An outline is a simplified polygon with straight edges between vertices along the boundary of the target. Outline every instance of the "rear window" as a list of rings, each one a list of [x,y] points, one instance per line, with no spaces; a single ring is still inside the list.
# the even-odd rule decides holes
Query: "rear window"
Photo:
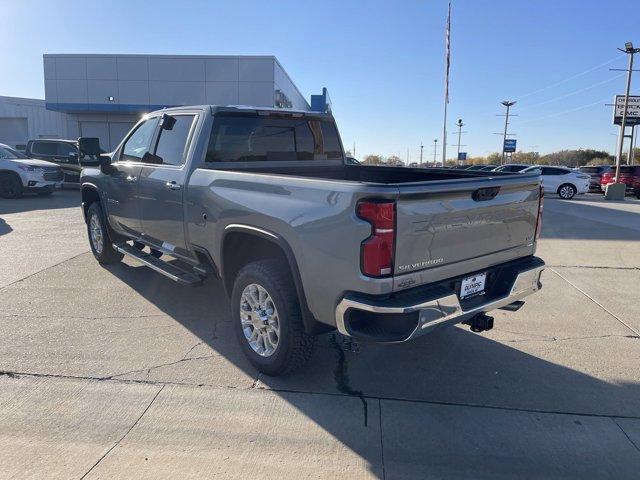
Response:
[[[608,169],[608,167],[598,166],[583,166],[585,167],[580,167],[580,171],[584,173],[594,174],[603,172],[604,171]]]
[[[206,162],[293,161],[304,161],[342,159],[343,154],[335,124],[329,120],[324,120],[314,117],[282,117],[251,115],[229,115],[219,114],[215,117],[206,157]]]
[[[635,175],[640,175],[640,167],[638,166],[620,166],[620,174]],[[611,171],[615,173],[615,167],[613,167]]]

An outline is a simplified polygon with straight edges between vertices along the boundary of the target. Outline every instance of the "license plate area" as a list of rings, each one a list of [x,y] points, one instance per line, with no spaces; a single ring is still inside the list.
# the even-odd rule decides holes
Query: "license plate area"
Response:
[[[459,296],[461,300],[485,294],[486,279],[487,277],[487,272],[482,272],[466,277],[461,280]]]

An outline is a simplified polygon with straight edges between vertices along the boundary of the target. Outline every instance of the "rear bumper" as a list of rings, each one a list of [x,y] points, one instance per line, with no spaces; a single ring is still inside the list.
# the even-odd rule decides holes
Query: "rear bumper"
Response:
[[[480,313],[487,312],[503,307],[529,296],[541,288],[540,276],[545,267],[544,261],[534,256],[503,264],[487,269],[487,284],[484,295],[463,300],[460,300],[457,293],[461,279],[474,273],[398,293],[385,296],[370,296],[359,294],[349,294],[342,298],[336,309],[336,325],[339,332],[345,335],[364,340],[385,343],[404,342],[430,332],[437,328],[462,322]]]

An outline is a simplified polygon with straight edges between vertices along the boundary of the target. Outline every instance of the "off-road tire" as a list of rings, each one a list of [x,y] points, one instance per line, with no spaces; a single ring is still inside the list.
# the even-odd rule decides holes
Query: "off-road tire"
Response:
[[[21,197],[23,193],[23,187],[22,182],[19,176],[13,173],[0,173],[0,198],[4,198],[8,199],[17,198]]]
[[[113,249],[111,236],[106,222],[106,218],[99,202],[94,202],[89,206],[87,213],[87,230],[90,246],[93,254],[99,263],[103,265],[117,263],[121,261],[124,255]],[[92,218],[97,221],[101,231],[102,245],[101,249],[94,245],[94,237],[92,237]]]
[[[304,365],[312,356],[314,345],[314,337],[305,332],[297,293],[288,268],[279,260],[264,260],[250,263],[241,269],[235,280],[231,298],[232,320],[242,351],[256,369],[262,373],[271,376],[276,376],[290,374]],[[245,288],[252,284],[257,284],[266,289],[272,299],[278,314],[278,319],[280,326],[280,334],[277,348],[271,356],[263,357],[253,350],[246,338],[242,329],[240,306],[242,294]]]

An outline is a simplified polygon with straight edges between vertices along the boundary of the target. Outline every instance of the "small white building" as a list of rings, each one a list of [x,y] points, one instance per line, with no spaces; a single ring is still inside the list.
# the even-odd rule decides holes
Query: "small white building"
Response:
[[[23,145],[31,138],[76,138],[80,136],[97,136],[105,148],[113,149],[140,116],[150,111],[173,106],[203,104],[226,105],[249,105],[310,110],[309,104],[274,56],[213,56],[45,54],[43,58],[45,93],[45,100],[0,97],[0,143]]]

